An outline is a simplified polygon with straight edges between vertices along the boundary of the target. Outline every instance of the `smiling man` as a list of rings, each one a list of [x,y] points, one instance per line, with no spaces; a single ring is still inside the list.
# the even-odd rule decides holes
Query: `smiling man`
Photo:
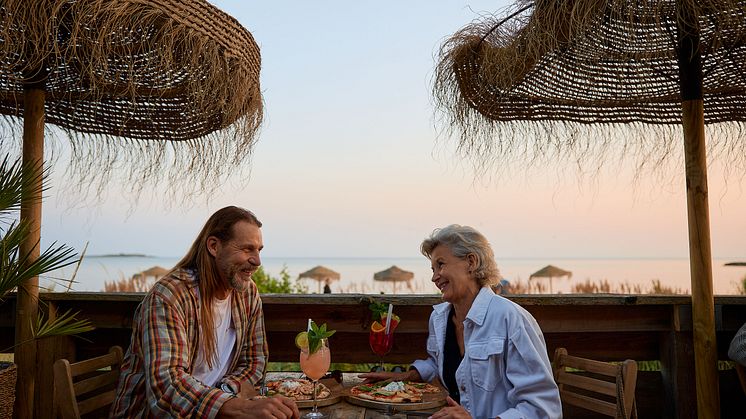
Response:
[[[259,417],[298,418],[298,408],[292,400],[280,397],[254,401],[239,397],[242,385],[253,386],[261,380],[266,366],[267,352],[261,299],[251,276],[261,264],[260,255],[263,246],[260,221],[248,210],[231,206],[219,210],[210,217],[187,253],[170,272],[155,284],[136,311],[134,319],[132,340],[122,365],[116,400],[112,407],[110,417]]]

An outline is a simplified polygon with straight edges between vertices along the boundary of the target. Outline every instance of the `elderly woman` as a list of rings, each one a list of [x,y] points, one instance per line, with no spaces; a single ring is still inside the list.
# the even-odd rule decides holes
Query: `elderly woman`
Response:
[[[428,359],[415,361],[409,371],[400,373],[367,373],[360,376],[370,382],[385,379],[431,382],[437,376],[448,391],[447,406],[434,414],[431,418],[557,418],[563,416],[558,389],[553,379],[551,367],[542,333],[535,319],[523,308],[493,292],[490,285],[499,280],[499,274],[491,247],[486,238],[473,228],[454,224],[434,231],[421,245],[421,252],[430,259],[433,273],[432,280],[442,293],[443,303],[435,306],[430,318],[427,345]]]

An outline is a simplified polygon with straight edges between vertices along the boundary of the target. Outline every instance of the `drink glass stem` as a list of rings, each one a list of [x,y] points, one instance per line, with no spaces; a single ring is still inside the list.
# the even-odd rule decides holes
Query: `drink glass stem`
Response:
[[[317,395],[316,397],[317,391],[317,380],[313,380],[313,410],[312,408],[313,413],[317,413],[318,412],[317,407]]]

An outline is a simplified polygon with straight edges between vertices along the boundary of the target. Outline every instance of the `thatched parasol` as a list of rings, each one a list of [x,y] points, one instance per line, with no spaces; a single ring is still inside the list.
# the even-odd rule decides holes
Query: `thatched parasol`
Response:
[[[132,276],[144,278],[152,277],[157,279],[162,277],[167,274],[169,270],[159,266],[154,266],[143,271],[137,273]]]
[[[317,266],[313,268],[300,274],[298,278],[310,278],[316,280],[318,285],[318,293],[321,293],[321,283],[328,281],[335,281],[341,279],[340,274],[330,269],[323,266]]]
[[[555,278],[568,278],[568,279],[572,277],[572,272],[561,269],[552,265],[548,265],[534,273],[529,276],[529,280],[536,278],[549,278],[549,292],[553,294],[552,281]]]
[[[409,271],[404,270],[394,265],[389,268],[385,270],[378,272],[374,274],[374,281],[392,282],[393,286],[393,293],[396,294],[397,282],[407,282],[411,281],[414,277],[414,273]]]
[[[23,163],[41,165],[44,159],[44,121],[63,129],[70,141],[72,186],[100,193],[115,169],[122,169],[135,195],[149,182],[174,188],[182,186],[188,198],[192,193],[215,189],[226,176],[246,163],[252,151],[263,108],[259,83],[260,56],[258,47],[251,35],[234,19],[202,0],[5,0],[0,7],[0,111],[12,133],[19,128],[18,117],[23,119]],[[17,417],[33,417],[32,405],[34,389],[35,344],[23,344],[16,347],[15,360],[19,365],[16,405]],[[16,342],[29,342],[31,319],[37,311],[38,278],[19,289],[16,328]],[[22,250],[37,258],[42,204],[23,205],[20,218],[30,221],[32,234]],[[0,147],[13,142],[2,137]]]
[[[746,140],[740,133],[746,121],[746,84],[743,77],[746,59],[746,0],[575,0],[542,0],[517,3],[504,19],[492,18],[467,26],[445,43],[436,72],[435,96],[447,127],[460,136],[460,151],[473,158],[482,171],[495,162],[518,160],[538,163],[558,157],[575,163],[601,156],[615,148],[641,157],[638,164],[655,166],[679,149],[677,130],[683,124],[687,198],[698,414],[700,418],[719,417],[717,366],[706,171],[705,124],[736,122],[707,126],[718,133],[707,146],[716,157],[726,157],[741,163],[746,155]]]

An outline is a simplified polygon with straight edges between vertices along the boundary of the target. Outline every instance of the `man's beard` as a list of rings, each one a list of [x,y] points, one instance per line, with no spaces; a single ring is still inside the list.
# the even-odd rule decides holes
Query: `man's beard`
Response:
[[[251,280],[247,281],[242,280],[239,276],[239,272],[247,268],[247,266],[235,266],[223,267],[222,269],[228,280],[229,286],[233,289],[239,292],[244,292],[248,290]],[[253,265],[249,265],[250,268],[254,268]]]

